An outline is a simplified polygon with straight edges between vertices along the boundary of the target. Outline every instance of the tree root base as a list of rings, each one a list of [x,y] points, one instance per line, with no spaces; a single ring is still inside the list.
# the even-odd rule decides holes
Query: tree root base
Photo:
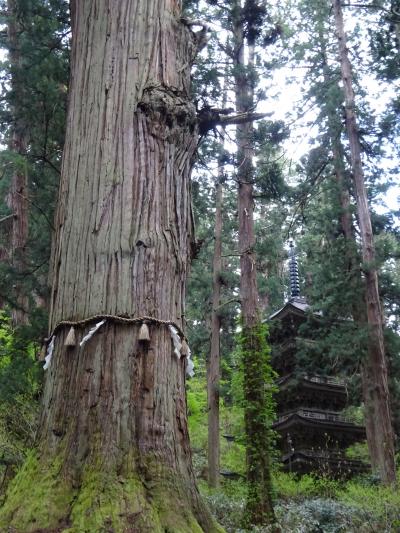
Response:
[[[22,468],[9,486],[5,503],[0,512],[0,533],[7,533],[152,533],[219,533],[223,531],[205,512],[205,521],[195,515],[187,498],[182,498],[182,488],[176,484],[176,476],[158,476],[153,480],[145,481],[134,472],[119,474],[103,465],[85,467],[79,486],[74,488],[73,483],[62,474],[62,461],[54,459],[50,465],[39,461],[35,453],[31,453]]]

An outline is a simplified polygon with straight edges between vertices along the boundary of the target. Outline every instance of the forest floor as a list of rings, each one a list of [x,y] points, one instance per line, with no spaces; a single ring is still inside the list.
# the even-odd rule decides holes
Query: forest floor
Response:
[[[307,476],[296,478],[295,476],[276,472],[274,477],[275,495],[275,513],[283,533],[400,533],[400,491],[380,486],[366,477],[345,482],[335,481],[328,478]],[[228,533],[242,533],[241,522],[246,493],[246,489],[243,481],[231,481],[223,481],[219,489],[210,490],[204,481],[200,482],[201,490],[218,522],[223,526]],[[267,528],[253,528],[254,532],[262,533],[271,531]]]

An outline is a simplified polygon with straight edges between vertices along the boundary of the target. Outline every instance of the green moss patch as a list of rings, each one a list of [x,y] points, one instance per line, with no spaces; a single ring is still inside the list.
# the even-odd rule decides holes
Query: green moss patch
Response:
[[[61,459],[53,460],[51,464],[46,464],[39,461],[35,452],[30,452],[24,464],[10,485],[4,506],[0,510],[0,527],[12,526],[18,531],[29,533],[37,530],[59,526],[69,513],[70,503],[74,495],[73,491],[68,483],[60,477],[61,465]]]
[[[73,489],[70,482],[62,477],[62,458],[60,457],[48,464],[38,460],[37,453],[31,452],[23,466],[9,487],[5,504],[0,511],[0,532],[7,532],[9,528],[18,533],[25,533],[62,531],[66,533],[123,533],[129,530],[145,533],[204,533],[197,521],[175,474],[159,464],[146,465],[154,476],[149,486],[141,480],[138,474],[132,469],[120,476],[114,470],[97,461],[87,465],[83,472],[80,489]],[[216,524],[206,533],[216,533],[222,531]]]

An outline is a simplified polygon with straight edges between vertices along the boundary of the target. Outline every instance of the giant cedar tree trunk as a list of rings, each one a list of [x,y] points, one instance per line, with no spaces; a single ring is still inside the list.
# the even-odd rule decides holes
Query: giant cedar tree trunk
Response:
[[[68,120],[56,225],[57,233],[52,255],[53,279],[50,331],[61,319],[79,320],[99,313],[137,317],[146,315],[183,324],[185,287],[193,232],[190,201],[190,171],[197,143],[196,113],[189,99],[190,69],[196,44],[192,32],[180,22],[181,6],[179,0],[87,0],[72,3],[72,70]],[[12,484],[0,516],[0,524],[24,533],[34,531],[111,532],[210,532],[218,529],[200,500],[192,470],[187,425],[185,391],[185,358],[178,359],[174,354],[169,329],[162,325],[150,325],[151,340],[147,348],[138,342],[138,326],[118,324],[109,320],[83,347],[65,348],[66,329],[62,329],[55,338],[55,348],[45,387],[37,448]],[[90,326],[76,330],[79,341]]]
[[[263,380],[260,338],[257,334],[260,318],[257,287],[253,206],[253,122],[238,125],[236,129],[239,236],[240,270],[240,289],[242,324],[242,348],[246,356],[243,362],[244,376],[245,425],[248,492],[246,508],[246,522],[253,524],[269,524],[275,521],[272,500],[272,487],[269,456],[269,439],[268,422],[263,415],[265,408],[265,384]],[[254,65],[254,42],[248,42],[248,61],[246,65],[244,51],[245,43],[242,13],[240,9],[236,9],[236,17],[234,21],[234,46],[237,53],[237,58],[234,72],[236,107],[236,113],[244,113],[252,111],[254,107],[254,86],[250,75]],[[236,3],[237,8],[241,3]]]
[[[28,238],[28,176],[26,167],[23,163],[27,146],[27,128],[21,117],[21,111],[17,108],[21,103],[21,82],[19,74],[22,68],[20,54],[19,35],[22,29],[18,21],[18,2],[14,0],[7,0],[8,22],[9,55],[11,71],[11,86],[13,97],[13,103],[11,110],[13,120],[11,128],[11,138],[9,142],[9,148],[16,156],[14,162],[10,188],[7,198],[7,204],[13,216],[10,234],[9,251],[9,261],[14,271],[14,280],[11,295],[13,301],[12,316],[12,326],[20,326],[28,323],[28,299],[23,286],[23,278],[26,267],[26,249]]]
[[[366,289],[366,310],[369,333],[367,358],[363,361],[362,374],[364,396],[366,411],[366,427],[368,444],[373,468],[379,472],[384,483],[391,483],[395,481],[394,436],[392,427],[387,372],[383,334],[383,319],[378,287],[378,276],[375,261],[375,251],[361,156],[361,148],[356,117],[354,93],[352,85],[352,77],[351,66],[348,56],[341,4],[340,0],[333,0],[333,6],[339,49],[342,78],[344,88],[345,102],[346,125],[350,147],[353,177],[356,195],[358,218],[361,237]]]

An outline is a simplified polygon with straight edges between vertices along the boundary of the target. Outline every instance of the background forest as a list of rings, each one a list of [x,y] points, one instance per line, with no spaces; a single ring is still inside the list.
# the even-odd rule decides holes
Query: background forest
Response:
[[[246,360],[241,287],[241,259],[245,251],[238,204],[238,185],[246,183],[254,216],[254,242],[250,235],[246,252],[256,275],[260,316],[262,324],[290,298],[288,259],[290,238],[294,240],[299,269],[300,291],[322,322],[311,358],[308,351],[301,354],[302,371],[345,378],[349,393],[348,418],[363,425],[365,414],[360,373],[368,346],[368,324],[354,318],[365,314],[364,280],[368,271],[377,270],[384,318],[384,335],[397,470],[400,464],[400,211],[398,207],[400,139],[400,0],[377,0],[342,4],[346,25],[363,171],[375,246],[373,266],[365,261],[348,126],[349,122],[332,5],[324,0],[287,0],[280,2],[184,1],[184,15],[196,27],[200,52],[193,73],[193,97],[199,117],[200,139],[192,179],[192,201],[197,232],[186,303],[186,326],[196,374],[187,381],[188,416],[194,467],[201,488],[219,522],[229,531],[241,531],[247,490],[244,414],[248,408]],[[4,53],[1,69],[0,134],[0,498],[4,498],[8,484],[33,445],[44,379],[42,346],[47,334],[51,271],[50,255],[65,128],[69,78],[70,30],[68,3],[60,0],[9,0],[1,2],[0,46]],[[262,395],[269,423],[268,433],[275,512],[284,532],[400,531],[400,492],[370,473],[350,480],[308,475],[301,477],[279,471],[279,457],[270,428],[275,415],[273,393]],[[250,148],[240,144],[240,127],[252,138],[250,158],[252,162],[247,178],[239,155]],[[217,477],[211,480],[207,452],[210,445],[221,449]],[[259,349],[266,378],[274,389],[268,346]],[[366,442],[347,449],[348,456],[370,461]],[[219,413],[219,433],[209,430],[210,397]],[[253,121],[230,123],[226,109],[238,116],[251,113]],[[238,50],[245,39],[248,45],[242,60]],[[220,365],[218,389],[210,388],[210,380],[218,378]],[[252,531],[270,531],[254,525]]]

